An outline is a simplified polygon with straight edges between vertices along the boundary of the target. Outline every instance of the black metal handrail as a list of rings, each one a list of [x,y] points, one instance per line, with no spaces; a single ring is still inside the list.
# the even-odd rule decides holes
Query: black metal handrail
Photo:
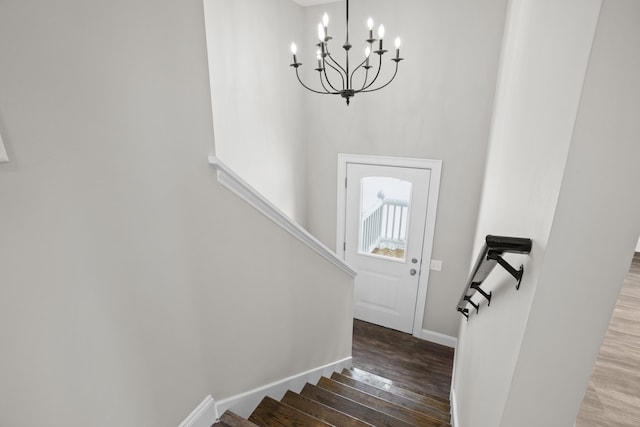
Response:
[[[516,290],[519,289],[524,269],[523,265],[517,270],[504,260],[501,255],[506,252],[510,253],[529,254],[532,247],[532,240],[527,238],[522,238],[486,235],[485,244],[477,259],[467,284],[458,302],[457,310],[469,320],[469,304],[479,313],[479,303],[475,303],[472,299],[476,293],[481,294],[488,302],[488,307],[491,302],[492,292],[486,293],[481,287],[482,283],[498,263],[517,280]]]

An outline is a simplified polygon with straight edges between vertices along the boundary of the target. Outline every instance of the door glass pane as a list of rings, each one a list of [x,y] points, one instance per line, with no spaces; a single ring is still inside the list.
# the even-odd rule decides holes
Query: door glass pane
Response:
[[[405,253],[407,241],[407,230],[412,186],[411,182],[404,181],[396,178],[384,177],[366,177],[361,179],[360,229],[358,249],[360,254],[369,254],[396,259],[405,260]]]

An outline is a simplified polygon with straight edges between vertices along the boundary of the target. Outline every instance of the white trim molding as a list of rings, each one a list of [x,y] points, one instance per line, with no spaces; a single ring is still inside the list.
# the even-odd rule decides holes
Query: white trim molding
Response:
[[[452,388],[450,397],[451,425],[453,427],[460,427],[460,425],[458,421],[457,400],[456,396],[455,389]]]
[[[0,163],[4,162],[8,162],[8,156],[2,139],[2,135],[0,133]]]
[[[429,169],[431,173],[430,178],[425,230],[423,238],[422,265],[428,266],[431,262],[434,236],[442,166],[442,160],[377,156],[338,153],[337,201],[336,244],[336,254],[340,259],[345,260],[345,253],[343,244],[345,240],[346,192],[345,183],[348,164],[360,164],[399,167],[422,169]],[[424,318],[430,268],[423,268],[420,273],[412,333],[414,337],[421,338]]]
[[[269,396],[279,401],[283,397],[287,390],[291,390],[295,392],[300,392],[306,383],[316,383],[323,376],[329,377],[333,373],[352,366],[352,356],[340,360],[272,383],[254,389],[238,395],[234,396],[215,402],[215,418],[218,419],[228,409],[241,416],[247,418],[265,396]]]
[[[451,336],[436,332],[424,329],[422,329],[420,338],[427,341],[446,346],[455,349],[457,345],[457,338]]]
[[[218,158],[214,156],[209,156],[209,163],[216,169],[217,173],[218,182],[241,198],[279,226],[347,274],[354,279],[357,274],[354,270],[331,250],[302,227],[290,218],[234,172]]]
[[[215,403],[212,397],[209,395],[200,403],[182,423],[180,423],[178,427],[210,427],[217,419],[215,411]]]

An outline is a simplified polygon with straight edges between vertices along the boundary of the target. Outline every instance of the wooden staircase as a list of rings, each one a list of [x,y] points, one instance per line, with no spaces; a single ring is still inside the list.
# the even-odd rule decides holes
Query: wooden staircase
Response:
[[[417,393],[398,383],[356,368],[332,374],[331,378],[322,377],[315,386],[307,383],[299,394],[289,390],[279,402],[266,396],[247,420],[227,410],[213,426],[231,427],[258,426],[333,426],[342,427],[391,426],[406,427],[411,426],[432,427],[450,426],[450,410],[449,401],[429,394]]]

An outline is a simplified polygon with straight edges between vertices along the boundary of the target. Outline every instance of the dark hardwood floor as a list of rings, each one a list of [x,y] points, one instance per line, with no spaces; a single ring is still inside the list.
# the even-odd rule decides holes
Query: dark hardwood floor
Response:
[[[352,354],[354,367],[385,377],[406,389],[421,393],[425,392],[448,401],[450,391],[453,365],[454,349],[422,340],[410,335],[354,319],[353,350]]]
[[[635,427],[640,425],[640,253],[636,253],[622,289],[598,358],[594,367],[591,380],[577,418],[576,427]],[[453,366],[453,349],[417,339],[408,335],[354,319],[353,352],[353,366],[390,379],[396,385],[421,393],[427,392],[432,395],[448,400]]]

